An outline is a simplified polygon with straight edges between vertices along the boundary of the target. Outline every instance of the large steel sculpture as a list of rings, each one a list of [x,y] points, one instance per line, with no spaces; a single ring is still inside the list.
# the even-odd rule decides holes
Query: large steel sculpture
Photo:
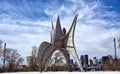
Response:
[[[76,51],[74,43],[74,33],[77,19],[78,15],[78,13],[74,18],[73,23],[72,21],[72,25],[70,29],[66,35],[66,30],[64,27],[62,31],[61,26],[59,16],[58,17],[56,25],[56,27],[55,29],[52,23],[52,27],[51,38],[51,43],[46,42],[42,42],[39,48],[38,55],[39,60],[39,64],[40,72],[45,71],[47,68],[49,62],[51,58],[53,53],[57,50],[58,50],[63,53],[64,56],[68,65],[69,70],[70,68],[70,54],[72,55],[78,65],[79,69],[82,71],[84,71],[82,66],[81,63],[80,59],[79,59],[77,54]]]

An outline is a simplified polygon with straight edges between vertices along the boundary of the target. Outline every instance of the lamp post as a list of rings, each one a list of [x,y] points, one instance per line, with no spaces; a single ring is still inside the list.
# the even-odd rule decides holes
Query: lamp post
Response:
[[[114,37],[114,45],[115,57],[115,64],[117,67],[117,61],[116,50],[116,41]]]
[[[3,57],[4,55],[3,64],[3,68],[5,71],[5,59],[6,47],[6,43],[4,43],[4,50]]]

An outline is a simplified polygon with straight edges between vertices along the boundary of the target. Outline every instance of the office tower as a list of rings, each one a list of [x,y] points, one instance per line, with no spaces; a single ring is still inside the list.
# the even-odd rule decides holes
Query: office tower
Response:
[[[84,62],[87,66],[88,64],[88,55],[86,53],[84,56]]]
[[[98,61],[99,62],[97,58],[96,58],[95,62],[97,66],[98,65]]]
[[[88,65],[93,65],[93,60],[91,58],[88,63]]]
[[[81,60],[81,64],[85,67],[88,66],[88,55],[86,53],[85,55],[81,55],[80,60]]]
[[[75,65],[73,63],[73,59],[70,59],[70,65]]]
[[[83,60],[84,58],[82,54],[80,58],[81,60],[81,62],[82,66],[84,61]]]
[[[96,65],[97,64],[96,61],[97,58],[95,57],[93,57],[93,64]]]
[[[104,65],[105,63],[109,58],[108,56],[107,56],[102,56],[102,61]]]

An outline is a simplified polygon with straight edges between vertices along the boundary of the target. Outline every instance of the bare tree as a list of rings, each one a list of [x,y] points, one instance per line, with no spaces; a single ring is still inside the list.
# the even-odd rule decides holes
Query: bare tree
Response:
[[[1,39],[0,41],[0,55],[1,53],[2,49],[1,51],[2,48],[2,45],[3,41]],[[2,56],[0,56],[0,57],[1,57]]]
[[[33,47],[32,45],[32,51],[31,55],[27,57],[28,66],[33,70],[35,70],[35,66],[36,67],[38,63],[37,58],[38,58],[37,55],[38,51],[38,47],[34,45]]]
[[[3,68],[5,72],[5,51],[6,51],[6,43],[4,43],[4,48],[2,48],[3,46],[2,45],[3,44],[3,41],[2,40],[0,40],[0,59],[2,59],[3,60]],[[3,52],[3,59],[2,58],[1,56]],[[4,51],[2,52],[2,51]]]
[[[9,69],[9,71],[13,71],[15,67],[16,68],[15,66],[16,66],[17,63],[19,65],[21,62],[23,62],[23,60],[20,60],[20,59],[23,59],[20,57],[20,54],[18,53],[17,50],[15,50],[11,48],[6,48],[6,51],[4,56],[4,50],[1,52],[1,57],[2,57],[2,59],[4,61],[5,58],[6,64],[8,64],[6,66],[8,66]],[[5,56],[5,57],[4,57]]]
[[[3,41],[1,39],[0,42],[0,55],[2,50],[2,45]],[[1,54],[0,56],[0,61],[1,59]],[[1,64],[0,64],[1,67],[3,65]]]

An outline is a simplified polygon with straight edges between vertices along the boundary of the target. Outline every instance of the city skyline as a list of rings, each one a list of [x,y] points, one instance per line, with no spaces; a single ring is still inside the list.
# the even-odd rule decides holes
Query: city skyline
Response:
[[[75,39],[75,44],[78,55],[87,54],[91,57],[97,56],[98,58],[104,55],[109,55],[109,54],[114,56],[114,47],[113,38],[115,37],[117,42],[117,40],[120,36],[120,9],[120,1],[118,0],[92,0],[59,0],[55,0],[51,1],[47,0],[11,0],[13,1],[7,0],[0,0],[0,40],[4,40],[2,41],[7,43],[7,48],[11,48],[19,50],[18,51],[24,59],[31,54],[32,49],[31,47],[35,45],[36,45],[38,48],[41,43],[41,42],[46,41],[46,40],[50,42],[50,34],[52,26],[51,25],[51,20],[55,26],[56,24],[57,17],[59,14],[61,22],[61,26],[66,27],[67,31],[69,30],[69,27],[74,16],[78,13],[78,20],[76,24],[75,36],[74,41]],[[120,57],[120,49],[117,48],[117,56]]]

